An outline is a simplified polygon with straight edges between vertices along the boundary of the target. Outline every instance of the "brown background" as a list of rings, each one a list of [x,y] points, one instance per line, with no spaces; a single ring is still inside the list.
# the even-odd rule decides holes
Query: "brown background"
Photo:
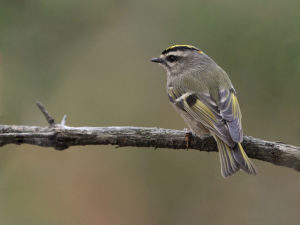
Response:
[[[161,0],[146,1],[130,0],[117,1],[75,0],[2,0],[0,4],[0,123],[8,124],[47,125],[34,103],[37,99],[42,101],[50,112],[59,120],[67,113],[69,126],[97,126],[130,125],[182,129],[186,126],[169,104],[165,91],[165,75],[162,69],[148,61],[151,57],[158,56],[163,49],[172,44],[181,43],[196,45],[209,55],[228,72],[236,88],[243,114],[243,125],[245,134],[269,140],[278,140],[300,146],[300,90],[300,4],[299,0],[207,1],[191,0],[187,1]],[[87,224],[124,225],[241,224],[300,224],[300,174],[293,170],[254,160],[260,174],[254,178],[243,173],[226,180],[221,177],[217,153],[129,148],[118,149],[103,146],[75,147],[63,152],[31,146],[11,146],[0,148],[0,223],[8,225]]]

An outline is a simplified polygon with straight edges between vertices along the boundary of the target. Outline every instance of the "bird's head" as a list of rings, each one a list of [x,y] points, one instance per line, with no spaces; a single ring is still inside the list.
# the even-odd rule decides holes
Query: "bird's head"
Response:
[[[192,72],[192,71],[202,69],[200,68],[204,66],[203,62],[207,61],[207,56],[199,49],[193,46],[189,45],[173,45],[164,50],[159,57],[155,58],[152,58],[151,61],[160,64],[166,71],[168,76],[174,76],[181,75]]]

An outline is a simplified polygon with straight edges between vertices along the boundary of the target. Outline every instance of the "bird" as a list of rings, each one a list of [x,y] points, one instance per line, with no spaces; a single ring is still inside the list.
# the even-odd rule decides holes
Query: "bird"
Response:
[[[176,111],[179,113],[193,134],[202,138],[209,135],[215,139],[218,148],[221,168],[221,174],[225,179],[241,170],[251,175],[256,175],[257,171],[254,165],[250,160],[244,150],[241,144],[243,140],[243,132],[241,120],[242,116],[237,97],[237,94],[227,73],[211,58],[198,48],[191,45],[173,45],[163,50],[159,57],[152,58],[151,61],[160,65],[165,69],[167,76],[167,94],[171,103]]]

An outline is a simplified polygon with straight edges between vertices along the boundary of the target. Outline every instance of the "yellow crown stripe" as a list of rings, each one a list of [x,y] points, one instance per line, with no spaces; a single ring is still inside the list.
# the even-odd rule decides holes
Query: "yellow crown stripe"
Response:
[[[166,51],[169,50],[173,49],[174,48],[181,47],[185,47],[194,49],[198,49],[197,48],[191,45],[171,45],[173,46],[169,46],[166,50]]]

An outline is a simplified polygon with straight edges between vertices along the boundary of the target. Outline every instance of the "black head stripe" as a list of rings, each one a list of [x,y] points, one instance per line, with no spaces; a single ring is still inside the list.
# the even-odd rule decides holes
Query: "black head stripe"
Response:
[[[193,46],[189,45],[173,45],[175,46],[171,46],[166,49],[162,52],[163,55],[173,51],[182,50],[180,51],[190,50],[194,50],[199,51],[199,49]]]

